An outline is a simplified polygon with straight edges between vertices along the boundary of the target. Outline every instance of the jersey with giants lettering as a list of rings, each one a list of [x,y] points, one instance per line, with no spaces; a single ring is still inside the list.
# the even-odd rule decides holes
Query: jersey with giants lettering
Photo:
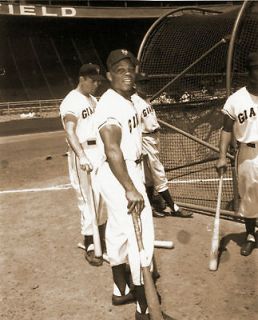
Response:
[[[120,146],[125,160],[130,160],[134,161],[140,158],[142,151],[141,132],[140,125],[139,116],[133,102],[126,99],[120,95],[112,89],[108,89],[102,96],[99,101],[97,105],[96,112],[96,124],[99,130],[104,126],[108,124],[118,125],[121,129],[121,142]],[[105,156],[102,140],[100,138],[98,142],[102,148],[104,160]]]
[[[230,96],[227,100],[222,110],[222,112],[230,117],[234,122],[234,133],[236,140],[242,143],[258,142],[258,97],[251,94],[247,91],[246,87],[243,87],[237,91]]]
[[[94,122],[94,115],[95,109],[97,102],[96,98],[91,95],[87,97],[78,91],[74,89],[74,90],[70,91],[66,97],[65,97],[60,106],[60,112],[63,124],[64,126],[64,117],[67,115],[74,115],[77,119],[76,134],[80,143],[84,143],[87,140],[94,138],[96,139],[95,129]]]
[[[144,166],[145,180],[146,186],[154,186],[157,192],[162,192],[168,189],[168,180],[167,180],[164,167],[159,158],[160,141],[159,136],[159,132],[160,126],[157,120],[155,111],[152,106],[143,99],[136,94],[132,95],[132,100],[140,116],[141,121],[142,133],[142,147],[144,156]]]
[[[158,129],[160,129],[160,126],[157,120],[156,114],[155,111],[151,105],[146,102],[146,101],[136,94],[133,94],[131,98],[138,111],[140,115],[141,121],[142,133],[149,133],[153,132]]]

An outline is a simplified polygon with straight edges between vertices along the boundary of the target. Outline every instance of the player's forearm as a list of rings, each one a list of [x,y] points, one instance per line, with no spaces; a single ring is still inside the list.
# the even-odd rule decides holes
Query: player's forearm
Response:
[[[226,159],[227,152],[232,138],[232,132],[228,132],[223,130],[221,131],[220,142],[219,148],[220,152],[220,158]]]
[[[70,146],[75,153],[78,158],[85,156],[84,150],[83,149],[76,135],[71,131],[67,131],[67,139]]]
[[[106,150],[106,153],[107,161],[109,164],[111,170],[117,179],[126,191],[130,191],[135,189],[134,185],[128,173],[126,165],[121,149],[113,150],[114,149],[108,150]]]

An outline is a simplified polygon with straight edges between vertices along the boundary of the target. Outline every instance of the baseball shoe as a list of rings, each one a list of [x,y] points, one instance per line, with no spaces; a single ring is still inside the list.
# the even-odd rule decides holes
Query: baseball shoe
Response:
[[[163,212],[159,212],[152,208],[152,213],[153,217],[160,218],[164,217],[167,215]]]
[[[135,316],[135,320],[149,320],[150,319],[150,315],[149,314],[145,314],[139,313],[136,309]]]
[[[142,314],[137,311],[136,310],[135,316],[135,320],[147,320],[151,319],[149,314]],[[169,316],[163,312],[162,311],[163,320],[175,320]]]
[[[178,207],[177,203],[176,205],[175,203],[173,208],[169,208],[171,209],[168,213],[167,215],[170,216],[175,217],[188,218],[192,217],[192,213],[186,211],[179,207]]]
[[[252,240],[250,240],[247,238],[245,242],[242,246],[240,251],[241,255],[245,256],[249,256],[252,252],[253,250],[256,246],[256,242]]]
[[[113,294],[112,297],[112,305],[116,306],[128,304],[133,303],[135,302],[135,298],[134,294],[130,291],[128,294],[120,296],[117,296]]]
[[[90,265],[95,266],[101,266],[103,263],[103,258],[101,257],[96,257],[94,251],[95,250],[90,250],[85,252],[85,258],[89,263]]]

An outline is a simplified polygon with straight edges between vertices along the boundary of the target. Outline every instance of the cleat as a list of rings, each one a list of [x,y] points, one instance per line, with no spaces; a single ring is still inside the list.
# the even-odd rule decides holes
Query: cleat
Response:
[[[246,242],[242,245],[240,253],[241,253],[241,255],[245,256],[249,256],[252,252],[255,247],[256,243],[253,241],[244,241]]]
[[[132,292],[129,292],[128,294],[120,296],[117,296],[113,294],[112,297],[112,305],[116,306],[128,304],[136,302],[135,301],[135,297]]]
[[[87,252],[86,250],[85,254],[85,258],[89,263],[90,265],[95,266],[101,266],[103,263],[103,258],[101,257],[96,257],[94,251],[95,250],[90,250]]]
[[[174,204],[174,208],[172,209],[171,210],[168,214],[168,216],[171,216],[184,218],[188,218],[192,217],[193,214],[182,209],[183,208],[178,207],[178,205],[176,204]]]

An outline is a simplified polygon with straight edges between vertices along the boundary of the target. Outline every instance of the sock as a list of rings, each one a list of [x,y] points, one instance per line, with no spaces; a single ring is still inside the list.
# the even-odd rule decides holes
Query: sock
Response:
[[[93,250],[94,250],[93,240],[93,236],[91,235],[84,235],[84,244],[86,251]]]
[[[106,249],[105,234],[106,227],[106,223],[103,224],[98,226],[100,238],[102,251],[103,253],[107,251]]]
[[[174,210],[174,202],[172,198],[168,189],[166,190],[158,193],[163,197],[163,198],[171,209]]]
[[[148,198],[150,202],[151,204],[153,200],[154,190],[154,186],[146,186],[146,191]]]
[[[121,265],[114,266],[113,265],[112,270],[114,285],[114,292],[113,290],[114,295],[121,296],[126,294],[129,292],[129,288],[126,281],[126,264],[119,264]]]
[[[256,222],[256,218],[246,218],[244,219],[245,223],[246,231],[247,235],[252,235],[255,239],[255,230]]]
[[[144,287],[143,285],[139,286],[136,286],[135,284],[135,294],[137,302],[137,311],[143,314],[149,313],[148,312],[148,307],[146,298],[145,294]]]

